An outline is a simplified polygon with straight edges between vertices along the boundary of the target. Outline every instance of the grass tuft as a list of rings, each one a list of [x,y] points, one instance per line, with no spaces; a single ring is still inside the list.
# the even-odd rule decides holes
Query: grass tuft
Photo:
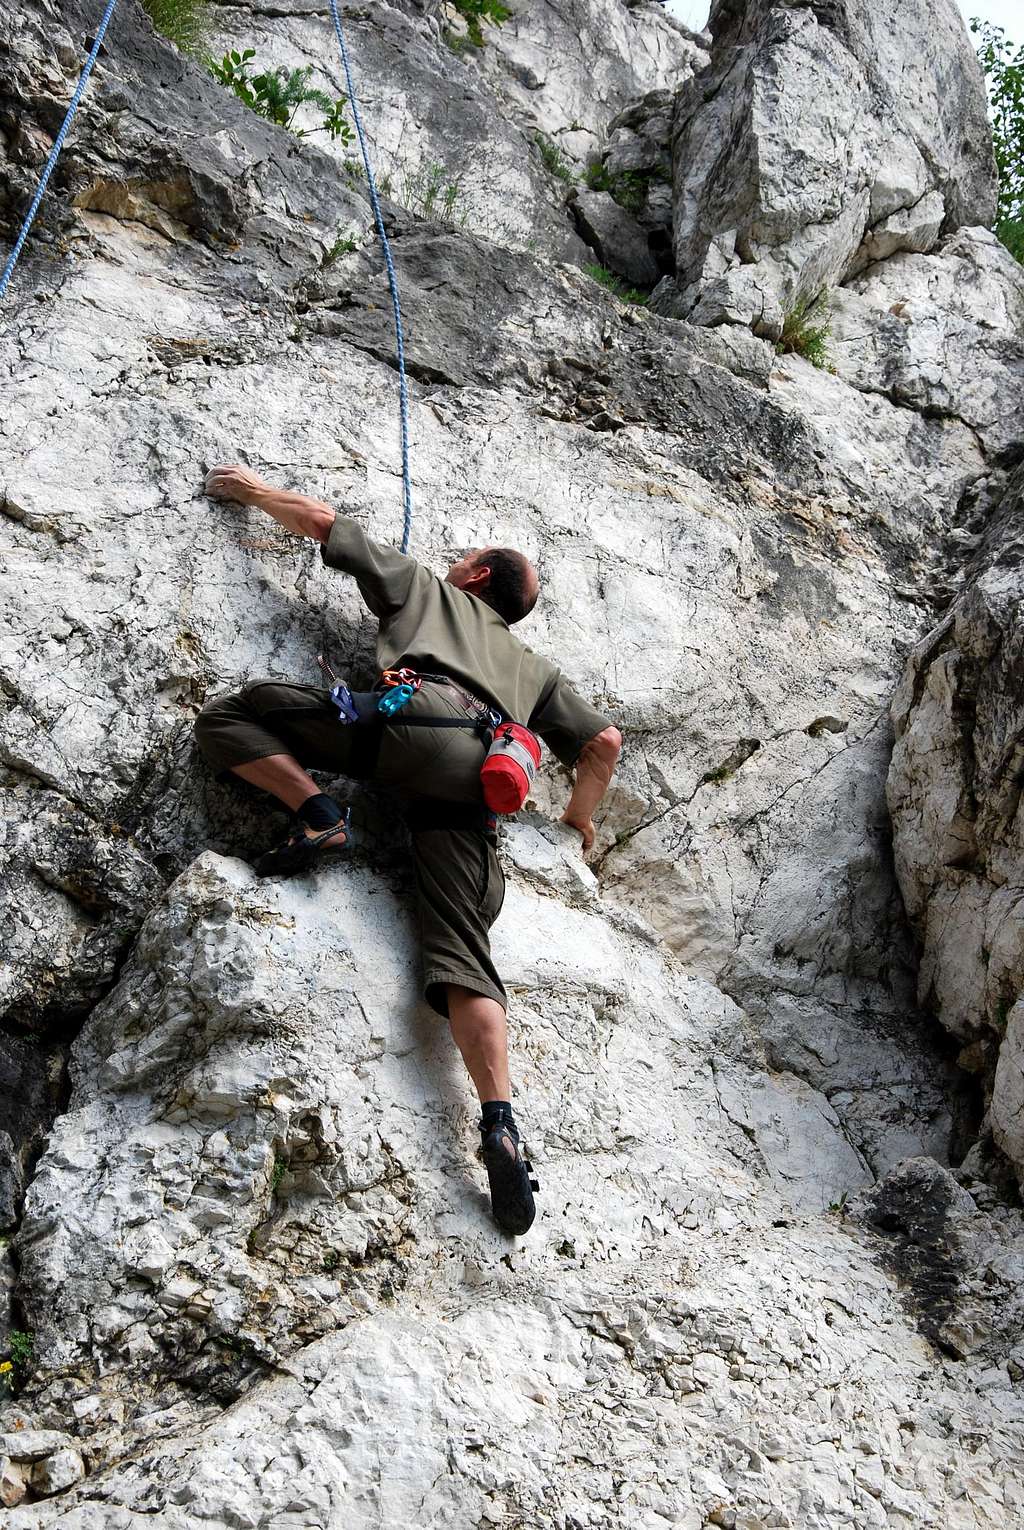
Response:
[[[622,302],[640,306],[646,305],[647,297],[641,292],[626,285],[614,272],[599,264],[585,264],[582,268],[587,275],[604,287]]]
[[[827,346],[831,333],[831,317],[825,297],[820,294],[816,299],[799,299],[785,315],[782,333],[775,347],[777,354],[797,354],[819,369],[835,372]]]
[[[570,166],[554,143],[539,132],[534,134],[534,141],[537,146],[542,162],[549,173],[569,184],[575,184],[575,176]]]

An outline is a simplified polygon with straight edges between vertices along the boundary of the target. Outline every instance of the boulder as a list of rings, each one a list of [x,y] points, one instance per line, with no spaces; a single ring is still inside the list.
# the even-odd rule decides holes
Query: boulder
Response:
[[[1024,438],[1024,270],[989,230],[972,228],[960,230],[929,255],[897,254],[856,277],[832,296],[830,352],[838,373],[857,387],[878,391],[915,410],[965,422],[975,431],[989,454],[999,456]]]
[[[759,0],[720,0],[712,9],[713,50],[710,67],[683,87],[677,100],[673,147],[675,169],[674,234],[679,286],[697,323],[742,323],[775,339],[787,311],[838,285],[867,263],[903,250],[927,252],[939,237],[966,225],[990,224],[994,216],[995,181],[983,79],[955,0],[910,0],[890,14],[868,0],[839,0],[827,6]]]

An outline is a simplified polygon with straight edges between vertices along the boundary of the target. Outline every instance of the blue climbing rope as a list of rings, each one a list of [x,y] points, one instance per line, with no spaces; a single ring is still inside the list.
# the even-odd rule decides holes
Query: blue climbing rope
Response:
[[[337,0],[329,0],[347,85],[347,89],[366,174],[377,232],[384,256],[394,316],[399,379],[404,520],[401,552],[407,554],[410,544],[413,513],[409,453],[409,420],[408,391],[405,367],[404,337],[397,280],[380,206],[377,188],[361,118]]]
[[[0,302],[5,297],[14,269],[34,220],[51,175],[60,154],[65,138],[78,109],[117,1],[109,0],[89,55],[81,74],[61,127],[54,142],[41,176],[32,202],[22,224],[17,240],[10,253],[0,279]]]

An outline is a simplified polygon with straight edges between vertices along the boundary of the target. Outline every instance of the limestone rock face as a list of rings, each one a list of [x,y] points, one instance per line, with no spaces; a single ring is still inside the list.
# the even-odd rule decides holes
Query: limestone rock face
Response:
[[[697,323],[739,323],[775,339],[786,311],[836,285],[868,263],[901,250],[928,251],[941,233],[992,221],[995,185],[983,81],[955,0],[915,0],[881,7],[872,0],[780,4],[767,0],[720,0],[712,9],[713,63],[678,95],[674,133],[676,261],[684,305]]]
[[[931,255],[899,254],[876,265],[833,294],[831,351],[839,374],[859,387],[879,391],[914,409],[968,423],[991,454],[1003,453],[1024,437],[1024,270],[988,230],[963,228]]]
[[[943,621],[914,650],[893,707],[898,737],[888,785],[895,829],[897,867],[906,903],[922,940],[919,993],[963,1045],[965,1062],[985,1079],[994,1138],[1024,1176],[1024,1089],[1020,998],[1024,988],[1024,930],[1020,910],[1019,756],[1022,736],[1020,630],[1020,517],[1024,499],[1024,478],[1018,468],[978,511],[982,524],[964,589]]]
[[[407,0],[346,17],[401,287],[410,375],[415,555],[438,570],[468,545],[517,544],[538,564],[545,596],[522,634],[621,726],[628,742],[588,866],[561,825],[567,774],[547,761],[526,811],[502,836],[509,889],[494,948],[510,991],[516,1101],[542,1187],[538,1223],[518,1244],[494,1232],[476,1159],[475,1107],[447,1033],[420,1001],[407,850],[393,801],[350,784],[360,848],[343,866],[283,885],[257,882],[246,861],[281,830],[266,801],[205,772],[190,737],[203,698],[265,674],[316,682],[318,651],[359,682],[369,678],[373,629],[353,587],[263,517],[204,499],[204,469],[234,459],[344,507],[386,542],[401,523],[394,329],[364,188],[343,147],[273,128],[120,8],[0,328],[0,779],[4,808],[0,1281],[15,1393],[0,1410],[0,1488],[12,1527],[520,1525],[543,1530],[928,1524],[973,1530],[1022,1518],[1023,1226],[1002,1192],[989,1130],[1013,1154],[1020,1064],[1013,913],[1014,506],[990,511],[1014,441],[1020,315],[1018,278],[982,231],[988,183],[973,67],[955,41],[940,104],[927,95],[936,51],[920,55],[916,5],[882,39],[853,5],[776,7],[780,100],[796,100],[812,26],[837,79],[904,61],[909,86],[897,143],[937,138],[918,198],[880,195],[866,268],[850,269],[850,359],[823,373],[740,324],[693,325],[670,294],[655,312],[620,301],[577,268],[591,256],[565,205],[585,158],[643,183],[638,246],[664,268],[663,123],[705,53],[655,5],[526,5],[468,52],[454,10]],[[82,0],[0,7],[0,218],[12,228],[58,124],[95,14]],[[328,18],[309,5],[217,9],[218,37],[340,88]],[[966,550],[977,555],[958,605],[913,663],[928,683],[897,708],[897,866],[924,955],[922,974],[896,879],[885,796],[892,690]],[[718,7],[718,45],[745,59],[736,121],[752,119],[761,7]],[[952,1012],[959,985],[972,996],[959,1068],[928,1008]],[[728,82],[688,117],[693,138],[711,143]],[[996,793],[980,829],[980,760]]]

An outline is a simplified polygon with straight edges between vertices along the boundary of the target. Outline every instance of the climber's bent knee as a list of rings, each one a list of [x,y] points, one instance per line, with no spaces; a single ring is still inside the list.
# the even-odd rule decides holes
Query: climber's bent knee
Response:
[[[195,723],[196,740],[204,757],[220,776],[239,766],[282,753],[290,755],[306,768],[330,770],[362,778],[371,772],[363,767],[358,728],[342,724],[325,688],[272,680],[253,682],[240,691],[213,698],[205,704]]]

